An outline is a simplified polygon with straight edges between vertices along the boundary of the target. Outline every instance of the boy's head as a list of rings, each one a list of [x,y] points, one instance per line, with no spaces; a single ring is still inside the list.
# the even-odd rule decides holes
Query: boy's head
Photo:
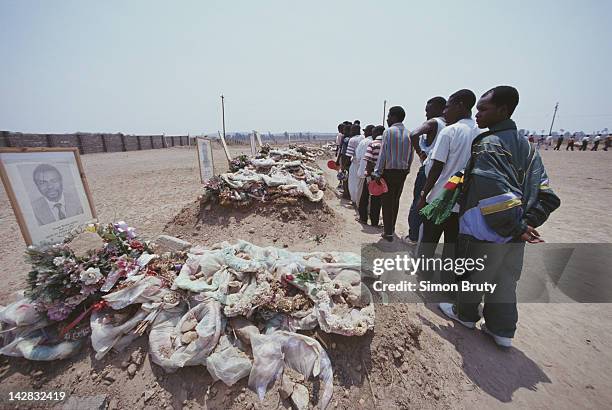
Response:
[[[372,135],[375,138],[382,135],[384,131],[384,127],[385,126],[379,125],[375,127],[374,127]]]
[[[464,118],[469,118],[471,115],[471,111],[476,101],[476,96],[471,90],[463,89],[456,92],[449,97],[443,112],[447,124],[451,125]]]
[[[367,125],[364,129],[364,136],[367,137],[372,136],[372,131],[373,133],[374,126],[370,124],[371,125]]]
[[[351,132],[352,124],[344,124],[343,132],[344,136],[350,136],[351,134]]]
[[[444,109],[446,105],[446,99],[442,97],[438,96],[439,97],[434,97],[427,101],[425,109],[426,116],[427,120],[437,117],[441,117]]]
[[[498,86],[486,92],[479,100],[477,106],[476,122],[480,128],[488,128],[497,123],[510,118],[519,102],[519,93],[514,87],[508,86]]]
[[[405,117],[405,113],[404,109],[400,106],[394,106],[389,109],[389,111],[387,117],[387,122],[388,126],[391,126],[396,123],[401,123],[403,122]]]
[[[361,134],[361,130],[360,125],[356,124],[353,124],[351,128],[351,136],[357,136]]]
[[[340,123],[337,128],[339,133],[343,133],[344,127],[344,123]]]

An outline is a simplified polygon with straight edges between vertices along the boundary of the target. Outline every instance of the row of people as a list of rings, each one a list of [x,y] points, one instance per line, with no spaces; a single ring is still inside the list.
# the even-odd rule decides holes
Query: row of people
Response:
[[[406,242],[418,246],[417,256],[431,258],[440,239],[444,233],[443,257],[476,258],[475,251],[482,243],[515,245],[500,248],[496,257],[497,265],[483,272],[460,278],[451,272],[440,278],[440,282],[455,283],[460,279],[480,283],[488,281],[499,284],[493,292],[457,292],[454,303],[441,303],[440,308],[447,316],[472,329],[480,318],[478,307],[484,296],[485,331],[493,336],[498,345],[510,346],[518,318],[515,290],[521,271],[525,242],[542,242],[537,229],[561,203],[550,187],[548,178],[537,149],[524,138],[519,137],[516,125],[511,117],[519,101],[518,91],[514,87],[498,86],[484,93],[476,104],[476,94],[466,89],[458,90],[447,99],[436,97],[429,100],[426,106],[426,121],[411,133],[403,126],[405,111],[399,106],[391,107],[387,117],[388,129],[367,126],[362,137],[358,123],[343,123],[338,141],[338,162],[348,174],[343,192],[360,210],[360,222],[365,223],[367,215],[373,225],[378,225],[377,203],[365,195],[367,178],[387,185],[387,191],[377,199],[383,207],[383,240],[392,241],[396,238],[395,229],[403,187],[415,155],[420,163],[413,191],[412,205],[409,214],[409,231]],[[474,121],[471,110],[476,105],[477,113]]]
[[[605,138],[598,134],[592,137],[593,144],[590,151],[597,151],[602,140],[603,140],[604,144],[603,150],[606,151],[612,146],[612,136],[608,134]],[[542,136],[536,140],[535,136],[531,135],[527,137],[530,143],[535,143],[539,150],[543,145],[545,150],[548,150],[553,144],[554,137],[550,135],[547,137]],[[579,151],[587,151],[589,143],[591,142],[591,136],[585,134],[580,140],[580,144]],[[566,147],[566,151],[570,150],[574,151],[576,140],[576,135],[569,135]],[[559,151],[565,139],[565,136],[557,136],[555,147],[552,149]]]

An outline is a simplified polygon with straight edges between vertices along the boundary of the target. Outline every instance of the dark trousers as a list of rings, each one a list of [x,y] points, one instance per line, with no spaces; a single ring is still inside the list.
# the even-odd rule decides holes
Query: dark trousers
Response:
[[[384,235],[393,235],[395,232],[395,228],[401,195],[403,190],[403,186],[409,170],[399,169],[385,169],[382,176],[387,184],[388,190],[389,191],[382,195],[381,196],[384,230]]]
[[[426,181],[425,169],[424,166],[421,166],[416,176],[413,192],[413,200],[410,209],[408,218],[409,228],[408,238],[413,241],[418,241],[419,231],[422,222],[420,214],[418,210],[416,209],[419,201],[421,191],[422,191]]]
[[[586,151],[587,149],[587,145],[589,144],[585,141],[586,142],[582,142],[582,144],[579,150],[582,151]]]
[[[574,151],[574,142],[568,142],[567,146],[566,147],[566,151],[570,149],[572,150],[570,151]]]
[[[595,141],[593,147],[592,146],[591,151],[597,151],[598,149],[599,141]]]
[[[561,144],[562,146],[563,139],[558,139],[557,143],[554,149],[552,150],[560,150]]]
[[[379,222],[381,206],[381,196],[371,196],[369,193],[368,186],[369,178],[365,178],[363,183],[363,187],[362,192],[359,203],[359,217],[361,221],[367,223],[369,217],[370,222],[372,226],[377,226]]]
[[[431,258],[435,255],[435,250],[442,235],[444,232],[444,244],[442,258],[453,258],[455,255],[455,248],[457,239],[459,232],[459,218],[458,213],[453,213],[441,224],[436,224],[427,219],[423,219],[423,233],[419,247],[419,256],[426,258]],[[440,279],[441,283],[456,283],[454,272],[442,271]],[[430,275],[434,272],[428,272]]]
[[[517,284],[522,272],[525,242],[513,242],[506,244],[496,244],[480,241],[468,235],[459,235],[457,246],[457,258],[469,258],[473,259],[484,258],[484,269],[480,271],[473,269],[463,274],[463,281],[473,284],[491,283],[497,285],[493,293],[478,291],[462,291],[460,286],[456,299],[457,314],[461,320],[475,322],[479,320],[478,307],[484,296],[484,307],[483,314],[487,328],[495,335],[512,338],[516,330],[516,325],[518,318],[516,295]]]
[[[341,158],[342,168],[345,172],[346,176],[342,183],[343,189],[343,193],[342,197],[345,199],[349,199],[350,201],[350,195],[348,187],[349,170],[351,161],[351,158],[345,155],[342,155]]]

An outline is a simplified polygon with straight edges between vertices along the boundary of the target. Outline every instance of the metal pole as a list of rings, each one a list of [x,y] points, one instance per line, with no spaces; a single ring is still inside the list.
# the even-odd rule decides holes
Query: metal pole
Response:
[[[382,123],[383,127],[384,127],[386,116],[386,106],[387,102],[388,101],[384,100],[383,111],[383,116]]]
[[[226,135],[225,124],[224,107],[224,97],[225,96],[221,95],[222,107],[222,112],[223,130],[223,136],[225,140]]]
[[[556,115],[558,108],[559,103],[557,102],[555,106],[554,112],[550,128],[549,133],[549,135],[552,135],[552,131]]]

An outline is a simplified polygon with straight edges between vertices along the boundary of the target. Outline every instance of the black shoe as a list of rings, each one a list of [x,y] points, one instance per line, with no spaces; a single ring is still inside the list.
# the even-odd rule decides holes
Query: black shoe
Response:
[[[392,242],[394,238],[394,237],[391,233],[391,235],[384,234],[384,233],[380,236],[384,239],[389,242]]]

